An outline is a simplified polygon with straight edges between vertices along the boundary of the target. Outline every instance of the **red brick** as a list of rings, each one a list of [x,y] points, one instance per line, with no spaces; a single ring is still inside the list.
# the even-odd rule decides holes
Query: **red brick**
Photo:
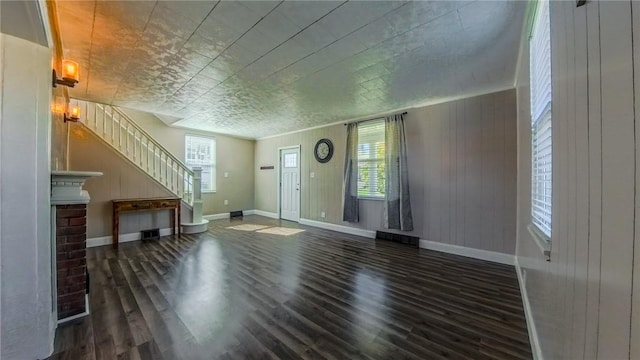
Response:
[[[80,275],[69,275],[65,277],[57,279],[58,286],[62,286],[73,285],[81,282],[84,283],[86,279],[86,278],[84,273]]]
[[[71,259],[67,260],[59,261],[57,263],[57,268],[60,269],[66,268],[67,269],[71,269],[79,267],[82,267],[86,265],[86,259]]]
[[[82,242],[77,242],[79,243],[59,244],[56,247],[57,252],[71,252],[79,250],[82,250],[86,249],[86,244]]]
[[[57,274],[57,279],[59,279],[65,277],[69,275],[69,270],[67,269],[62,269],[58,268],[56,272]]]
[[[56,210],[56,217],[57,219],[62,218],[70,218],[85,217],[86,215],[86,210],[84,209],[63,209],[59,210]]]
[[[64,227],[58,227],[56,230],[56,235],[70,235],[85,234],[86,232],[86,226],[68,226]]]
[[[69,205],[65,205],[67,206],[67,209],[86,209],[87,204],[73,204]]]
[[[84,282],[72,285],[67,286],[67,290],[70,292],[77,292],[79,291],[86,292],[86,283],[83,281]]]
[[[78,234],[76,235],[70,235],[66,236],[65,242],[66,244],[75,243],[82,243],[86,242],[86,234]]]
[[[59,304],[67,304],[73,302],[77,302],[81,300],[84,301],[85,293],[84,289],[82,289],[82,290],[67,294],[60,296],[58,296],[58,300],[57,298]]]
[[[56,223],[56,227],[64,227],[69,225],[69,219],[65,218],[57,218]]]
[[[83,250],[72,251],[67,253],[67,258],[70,259],[82,259],[86,257],[86,249],[81,249]]]
[[[81,275],[79,274],[85,275],[86,273],[86,269],[83,265],[82,267],[77,267],[69,269],[68,270],[68,274],[69,276],[76,275]]]
[[[68,220],[68,224],[72,226],[83,225],[87,224],[86,223],[86,217],[79,217],[77,218],[69,218]]]

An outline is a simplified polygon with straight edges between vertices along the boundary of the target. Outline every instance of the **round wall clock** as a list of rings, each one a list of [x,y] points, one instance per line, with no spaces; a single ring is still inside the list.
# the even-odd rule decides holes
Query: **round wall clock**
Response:
[[[332,157],[334,149],[331,140],[327,139],[320,139],[315,146],[314,155],[316,160],[321,163],[325,163],[329,161]]]

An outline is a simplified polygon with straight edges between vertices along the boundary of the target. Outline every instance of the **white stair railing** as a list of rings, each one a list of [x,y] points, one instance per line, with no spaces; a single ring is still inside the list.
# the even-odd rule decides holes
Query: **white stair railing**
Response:
[[[175,157],[165,148],[124,113],[116,107],[108,105],[72,99],[71,104],[79,106],[81,110],[80,122],[122,155],[174,194],[190,205],[193,205],[194,174],[184,163]]]

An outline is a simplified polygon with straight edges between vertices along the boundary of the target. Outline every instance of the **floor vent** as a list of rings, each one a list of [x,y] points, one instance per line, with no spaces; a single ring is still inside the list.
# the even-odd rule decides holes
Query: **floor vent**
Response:
[[[159,228],[155,228],[157,229],[153,229],[143,230],[141,232],[141,240],[146,241],[146,240],[159,239],[160,235],[159,234]]]
[[[412,246],[419,247],[419,239],[418,237],[401,234],[392,233],[379,231],[376,231],[376,240],[382,240],[395,242]]]
[[[239,217],[243,217],[243,212],[241,211],[231,211],[230,214],[230,218]]]

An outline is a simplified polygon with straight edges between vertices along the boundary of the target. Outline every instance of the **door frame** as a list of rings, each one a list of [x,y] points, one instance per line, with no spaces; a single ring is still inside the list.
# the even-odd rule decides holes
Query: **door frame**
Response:
[[[298,178],[300,182],[300,185],[298,193],[299,214],[301,215],[301,211],[302,205],[301,201],[302,183],[301,175],[302,159],[301,145],[295,145],[280,147],[277,148],[277,164],[278,162],[277,171],[278,171],[277,176],[277,216],[279,220],[282,220],[281,215],[281,193],[282,171],[282,151],[284,150],[297,149],[299,154]],[[300,215],[299,220],[301,217]]]

